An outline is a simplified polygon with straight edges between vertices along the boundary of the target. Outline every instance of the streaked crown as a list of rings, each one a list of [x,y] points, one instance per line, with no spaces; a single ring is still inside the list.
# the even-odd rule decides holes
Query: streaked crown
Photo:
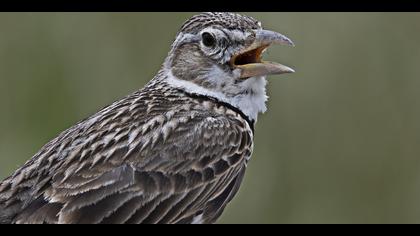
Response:
[[[226,29],[231,30],[235,29],[244,31],[249,30],[261,29],[261,23],[255,19],[251,17],[234,13],[228,12],[205,12],[192,17],[184,23],[180,30],[180,32],[184,33],[188,33],[195,34],[202,30],[210,26],[218,25]]]

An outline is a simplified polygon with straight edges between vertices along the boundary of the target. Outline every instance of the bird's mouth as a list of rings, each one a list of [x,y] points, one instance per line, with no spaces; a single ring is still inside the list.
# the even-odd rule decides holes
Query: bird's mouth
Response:
[[[271,44],[284,44],[294,46],[293,42],[286,37],[276,32],[265,30],[257,30],[256,33],[256,38],[253,44],[249,47],[243,51],[235,55],[231,58],[230,63],[231,67],[236,69],[240,69],[241,73],[240,78],[245,79],[252,77],[263,76],[268,75],[289,73],[293,73],[294,70],[286,66],[276,62],[263,61],[262,56],[263,54]]]
[[[236,66],[234,67],[239,67],[244,65],[258,63],[262,63],[262,55],[263,53],[269,45],[263,45],[265,46],[258,47],[254,49],[241,53],[232,57],[231,61],[231,65]]]

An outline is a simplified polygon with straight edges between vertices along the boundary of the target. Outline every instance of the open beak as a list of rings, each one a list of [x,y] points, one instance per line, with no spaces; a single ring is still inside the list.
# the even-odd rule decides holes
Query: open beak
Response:
[[[262,61],[262,55],[265,50],[272,44],[278,44],[285,45],[294,46],[293,42],[285,36],[279,33],[267,30],[255,30],[256,36],[255,40],[251,46],[247,48],[243,51],[238,54],[233,56],[230,62],[232,67],[241,69],[241,74],[240,78],[245,79],[252,77],[259,76],[271,75],[276,74],[293,73],[294,70],[284,65],[274,62]]]

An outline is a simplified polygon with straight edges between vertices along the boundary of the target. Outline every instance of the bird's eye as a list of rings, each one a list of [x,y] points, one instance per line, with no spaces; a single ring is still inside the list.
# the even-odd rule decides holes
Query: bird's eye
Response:
[[[203,44],[207,47],[211,47],[215,46],[216,42],[216,38],[215,40],[214,36],[207,32],[205,32],[202,34],[202,38]]]

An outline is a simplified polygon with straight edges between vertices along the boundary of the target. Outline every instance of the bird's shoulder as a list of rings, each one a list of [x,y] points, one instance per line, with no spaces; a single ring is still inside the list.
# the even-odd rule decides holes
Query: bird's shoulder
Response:
[[[213,100],[193,96],[169,89],[160,91],[147,90],[147,86],[145,90],[136,92],[102,110],[65,131],[47,144],[28,162],[0,185],[0,205],[9,206],[4,212],[17,208],[28,207],[39,199],[50,202],[49,207],[59,207],[53,204],[67,204],[67,210],[73,210],[93,203],[85,200],[82,206],[75,198],[79,195],[97,189],[103,189],[114,184],[117,176],[123,182],[122,186],[127,187],[135,176],[143,176],[140,182],[160,175],[176,179],[177,184],[173,185],[171,190],[164,190],[174,192],[196,187],[212,181],[232,169],[237,173],[252,151],[252,129],[246,119],[235,110]],[[162,186],[158,182],[152,185],[150,182],[137,185],[143,193],[156,194]],[[99,199],[91,197],[91,202]],[[109,190],[109,195],[115,190]]]

